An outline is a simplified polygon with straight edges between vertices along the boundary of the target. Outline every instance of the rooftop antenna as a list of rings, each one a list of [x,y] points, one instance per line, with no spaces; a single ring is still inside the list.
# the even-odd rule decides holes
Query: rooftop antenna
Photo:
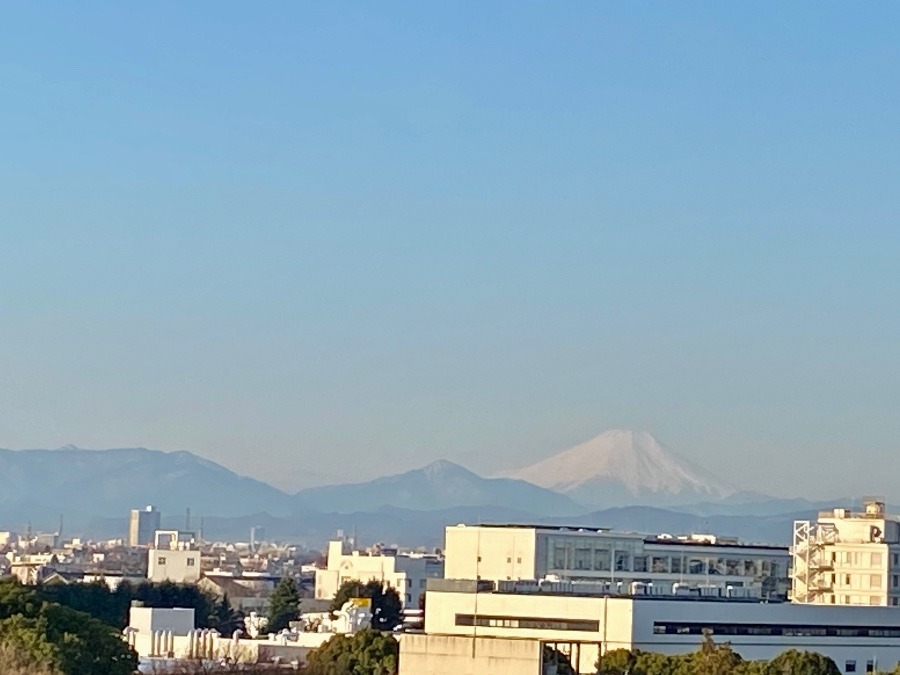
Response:
[[[191,511],[190,506],[186,507],[185,520],[185,531],[188,532],[190,531],[191,515]]]
[[[199,525],[199,530],[197,536],[198,543],[202,543],[203,539],[204,519],[203,515],[202,517],[201,515]]]

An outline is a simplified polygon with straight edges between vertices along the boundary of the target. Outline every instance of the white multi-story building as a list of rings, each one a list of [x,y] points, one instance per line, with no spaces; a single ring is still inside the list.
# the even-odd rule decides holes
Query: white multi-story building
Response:
[[[365,583],[374,580],[395,589],[404,605],[416,605],[426,589],[427,579],[443,578],[444,572],[444,562],[439,556],[427,554],[400,553],[393,549],[383,548],[366,552],[351,551],[348,543],[342,540],[329,541],[326,569],[316,569],[315,586],[315,595],[317,599],[327,600],[333,598],[342,584],[348,581],[358,581]]]
[[[816,522],[795,521],[792,551],[793,560],[791,597],[794,602],[809,604],[900,606],[900,522],[886,514],[884,503],[878,500],[868,500],[862,513],[840,508],[820,513]]]
[[[763,598],[785,597],[789,586],[788,570],[790,555],[787,547],[741,544],[736,539],[704,535],[674,537],[665,535],[651,536],[593,528],[508,525],[447,526],[445,534],[445,577],[450,579],[523,580],[551,578],[578,581],[606,581],[626,585],[632,582],[651,583],[670,594],[674,586],[745,587],[758,591]]]
[[[174,530],[159,530],[155,532],[153,545],[148,551],[147,579],[154,582],[169,581],[179,583],[195,583],[201,578],[201,552],[197,550],[193,533]]]
[[[578,674],[596,673],[597,659],[608,651],[620,648],[672,654],[695,652],[707,630],[716,642],[730,642],[733,649],[746,660],[770,660],[788,648],[818,652],[834,659],[841,673],[856,674],[892,669],[900,660],[900,629],[893,609],[878,607],[839,607],[701,596],[687,598],[652,596],[599,595],[573,591],[579,584],[539,585],[527,582],[460,581],[447,579],[429,583],[424,634],[406,633],[400,641],[400,675],[473,675],[486,672],[496,675],[539,673],[549,647],[569,655]]]

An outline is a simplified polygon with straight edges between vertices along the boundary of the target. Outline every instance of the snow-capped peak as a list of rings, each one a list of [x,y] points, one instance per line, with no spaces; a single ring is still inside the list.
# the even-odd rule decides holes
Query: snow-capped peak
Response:
[[[620,429],[611,429],[587,441],[532,465],[511,473],[510,475],[565,494],[590,505],[610,505],[640,501],[657,504],[706,500],[723,498],[735,492],[734,488],[718,480],[702,469],[694,466],[665,449],[649,432]]]

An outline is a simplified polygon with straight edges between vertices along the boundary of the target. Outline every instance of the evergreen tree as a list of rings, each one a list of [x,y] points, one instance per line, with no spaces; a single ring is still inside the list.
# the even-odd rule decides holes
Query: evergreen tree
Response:
[[[233,609],[226,593],[214,603],[211,613],[206,623],[209,627],[213,628],[223,635],[231,635],[235,629],[240,628],[242,623],[242,618],[240,614]]]
[[[730,643],[716,644],[709,631],[704,631],[703,638],[699,651],[693,655],[690,671],[693,675],[732,675],[742,662],[741,657],[732,650]]]
[[[364,584],[360,581],[352,580],[343,583],[338,590],[328,610],[334,612],[340,610],[347,601],[353,598],[371,598],[372,627],[379,630],[392,630],[402,623],[402,603],[396,590],[390,587],[385,587],[380,581],[372,580]]]
[[[638,650],[633,651],[626,649],[616,649],[608,651],[599,658],[596,665],[598,675],[624,675],[633,673],[639,652]]]
[[[275,588],[270,599],[267,631],[272,632],[277,632],[289,626],[289,622],[299,619],[301,597],[295,581],[292,577],[284,577]]]
[[[367,593],[366,587],[361,581],[351,580],[341,584],[330,604],[329,611],[333,613],[341,610],[344,604],[351,599],[356,598],[367,598],[372,596]]]
[[[0,652],[5,654],[4,658],[13,664],[3,664],[0,672],[15,672],[14,668],[31,668],[33,672],[47,672],[71,674],[112,675],[131,675],[137,669],[137,656],[121,638],[118,630],[93,618],[87,614],[45,599],[38,588],[25,587],[12,580],[0,581]]]
[[[320,647],[310,652],[307,668],[308,675],[396,675],[399,661],[399,645],[393,636],[369,629],[365,629],[352,635],[335,635]]]
[[[805,675],[840,675],[840,671],[832,659],[815,652],[801,651],[792,649],[781,653],[769,663],[768,670],[769,675],[792,675],[799,672]]]

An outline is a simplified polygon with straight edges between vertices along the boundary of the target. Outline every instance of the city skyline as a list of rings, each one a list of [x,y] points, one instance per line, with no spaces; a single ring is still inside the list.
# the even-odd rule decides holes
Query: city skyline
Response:
[[[892,30],[900,8],[877,2],[866,13],[816,4],[690,7],[621,5],[561,6],[548,13],[541,3],[495,3],[469,11],[451,6],[248,7],[221,3],[183,7],[8,7],[10,33],[0,44],[1,107],[0,258],[0,447],[144,447],[190,451],[266,481],[289,472],[317,474],[319,483],[397,473],[448,458],[484,475],[529,464],[614,427],[645,429],[691,461],[747,490],[815,498],[890,492],[889,476],[900,469],[900,383],[898,295],[898,94],[887,83],[900,49]],[[788,464],[811,467],[800,486]]]

